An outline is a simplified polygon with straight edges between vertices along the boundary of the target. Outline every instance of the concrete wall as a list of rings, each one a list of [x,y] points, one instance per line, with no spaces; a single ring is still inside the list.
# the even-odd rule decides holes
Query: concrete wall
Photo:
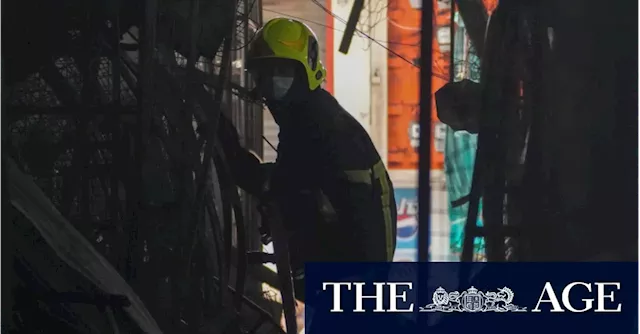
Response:
[[[333,81],[333,94],[343,107],[355,117],[370,134],[371,132],[371,55],[373,51],[370,39],[354,34],[348,53],[344,54],[338,51],[346,27],[345,23],[348,18],[355,0],[330,0],[330,9],[337,18],[333,19],[334,30],[330,31],[333,35],[333,44],[330,50],[333,61],[332,75],[328,75]],[[357,28],[361,30],[367,30],[368,22],[364,24],[358,24]],[[360,15],[368,16],[366,7]]]

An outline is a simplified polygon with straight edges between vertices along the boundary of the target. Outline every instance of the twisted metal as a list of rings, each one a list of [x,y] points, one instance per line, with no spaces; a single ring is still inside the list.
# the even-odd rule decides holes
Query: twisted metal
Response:
[[[102,13],[98,2],[67,12],[62,20],[75,23],[66,27],[58,44],[69,46],[47,51],[52,53],[40,65],[11,63],[27,74],[10,82],[5,100],[11,122],[7,140],[3,143],[22,170],[28,172],[53,203],[84,237],[107,258],[140,296],[165,332],[200,332],[211,326],[282,332],[278,323],[244,294],[248,270],[247,263],[246,227],[240,198],[216,137],[217,121],[223,107],[226,92],[231,92],[243,100],[254,101],[247,89],[233,81],[232,51],[247,44],[247,33],[237,34],[238,28],[247,29],[248,13],[237,1],[189,1],[187,29],[175,13],[183,13],[184,2],[160,3],[156,0],[140,2],[127,2]],[[209,27],[215,38],[207,39],[200,34],[205,23],[221,12],[225,13],[219,26]],[[246,327],[249,314],[258,314],[259,322]],[[216,53],[206,52],[219,42]],[[235,281],[230,288],[232,272]]]

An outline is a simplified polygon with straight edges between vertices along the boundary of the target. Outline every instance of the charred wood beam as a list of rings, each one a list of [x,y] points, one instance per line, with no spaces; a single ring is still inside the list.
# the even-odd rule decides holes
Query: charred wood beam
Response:
[[[96,77],[99,67],[98,56],[94,49],[92,44],[96,37],[94,29],[95,24],[93,20],[97,18],[94,12],[90,10],[83,25],[83,29],[80,40],[84,50],[78,50],[72,54],[82,77],[81,100],[81,105],[86,106],[92,105],[102,100],[95,98],[99,91],[99,85]],[[80,114],[76,121],[76,149],[74,149],[74,157],[78,154],[80,164],[74,164],[72,168],[78,168],[73,173],[78,175],[71,176],[80,181],[80,193],[78,197],[78,205],[84,221],[92,221],[91,208],[92,201],[91,192],[90,177],[84,172],[91,162],[91,156],[95,149],[91,147],[89,132],[90,116],[85,114]]]
[[[364,7],[364,0],[355,0],[352,7],[343,35],[339,49],[340,53],[346,54],[348,53],[352,40],[356,30],[357,23],[359,22],[361,13]]]
[[[455,0],[459,10],[460,15],[464,23],[467,28],[467,32],[470,38],[472,43],[476,50],[476,53],[481,59],[484,51],[484,37],[488,19],[487,11],[483,4],[482,0]]]
[[[148,139],[150,130],[150,120],[153,113],[153,54],[155,46],[155,34],[158,9],[157,0],[144,0],[144,6],[140,53],[139,57],[140,61],[140,69],[139,97],[138,102],[140,107],[139,120],[139,126],[136,141],[136,164],[137,174],[142,173],[142,167],[144,160],[146,143]],[[138,225],[143,220],[141,203],[142,195],[142,190],[144,186],[143,175],[139,174],[138,183],[127,188],[127,216],[139,216],[138,223],[128,224],[127,235],[128,233],[126,280],[133,280],[137,275],[137,252],[139,248],[138,241],[139,234]],[[150,296],[145,293],[142,294]]]
[[[112,153],[112,164],[117,167],[110,170],[108,183],[109,191],[109,198],[108,202],[110,213],[109,217],[113,220],[114,225],[121,226],[120,218],[124,218],[124,211],[122,207],[121,198],[119,187],[120,178],[124,174],[121,169],[126,162],[126,157],[122,157],[121,152],[116,152],[121,144],[121,127],[118,123],[118,116],[114,115],[110,115],[113,122],[110,124],[112,139],[109,143]],[[119,16],[121,1],[115,1],[111,3],[113,11],[108,14],[113,26],[113,30],[111,34],[106,35],[107,40],[112,40],[116,47],[116,51],[109,54],[112,72],[111,79],[112,87],[112,103],[117,110],[122,110],[121,103],[121,87],[122,73],[127,71],[123,67],[119,56],[120,26],[120,16]],[[120,271],[125,267],[124,262],[127,256],[123,251],[126,247],[126,245],[116,245],[117,253],[116,266]],[[106,181],[102,180],[106,192]],[[135,89],[130,85],[131,90]]]
[[[140,71],[139,76],[140,80],[139,87],[140,121],[141,128],[139,141],[142,146],[140,148],[140,153],[144,152],[144,144],[148,138],[151,120],[151,116],[154,112],[154,59],[154,55],[156,32],[156,24],[158,9],[157,0],[145,0],[144,22],[140,45],[139,63]]]
[[[14,224],[10,218],[6,213],[3,217],[5,221],[4,228],[4,232],[2,235],[2,242],[10,247],[4,246],[6,250],[0,255],[2,262],[6,264],[13,263],[14,259],[14,239],[5,237],[13,234]],[[5,121],[6,117],[5,107],[8,95],[8,88],[6,90],[5,79],[0,80],[0,89],[1,99],[0,101],[2,113],[1,132],[1,147],[4,152],[9,152],[8,147],[11,144],[6,140],[10,132],[8,126],[9,122]],[[5,274],[5,278],[1,284],[1,295],[0,299],[1,305],[10,305],[15,303],[14,295],[15,293],[14,289],[17,280],[15,274]],[[8,183],[7,169],[4,157],[1,158],[0,182],[2,182],[0,186],[2,207],[8,212],[11,204]],[[0,319],[6,328],[10,328],[13,318],[12,312],[3,312]],[[5,73],[5,57],[2,57],[0,66],[2,73]]]

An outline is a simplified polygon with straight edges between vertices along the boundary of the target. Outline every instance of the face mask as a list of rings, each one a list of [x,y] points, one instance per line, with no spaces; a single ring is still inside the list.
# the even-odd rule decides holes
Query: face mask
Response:
[[[276,100],[284,98],[291,87],[295,78],[291,77],[275,76],[272,78],[273,90],[273,96]]]

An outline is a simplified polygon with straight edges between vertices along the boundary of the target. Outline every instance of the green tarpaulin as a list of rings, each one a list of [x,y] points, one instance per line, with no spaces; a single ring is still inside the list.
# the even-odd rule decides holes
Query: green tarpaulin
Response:
[[[471,186],[477,143],[477,135],[462,131],[455,131],[447,126],[445,144],[445,173],[449,202],[448,206],[449,218],[451,223],[450,238],[450,245],[451,251],[454,256],[461,254],[464,234],[464,227],[466,222],[469,203],[454,208],[451,203],[469,194]],[[456,30],[454,42],[454,80],[470,79],[477,82],[479,78],[479,60],[470,46],[470,41],[460,17],[456,15],[455,20],[458,25]],[[475,242],[475,253],[484,258],[484,240],[478,237]],[[482,224],[479,214],[478,225]],[[482,205],[479,210],[481,213]]]
[[[477,135],[462,131],[455,132],[449,127],[446,134],[445,151],[445,170],[447,189],[449,201],[448,207],[449,217],[451,223],[450,244],[452,254],[457,255],[461,254],[464,234],[464,226],[466,222],[469,203],[454,208],[451,202],[468,195],[470,191],[477,143]],[[483,242],[479,238],[476,242],[476,254],[483,253]],[[482,223],[479,216],[478,225]]]

